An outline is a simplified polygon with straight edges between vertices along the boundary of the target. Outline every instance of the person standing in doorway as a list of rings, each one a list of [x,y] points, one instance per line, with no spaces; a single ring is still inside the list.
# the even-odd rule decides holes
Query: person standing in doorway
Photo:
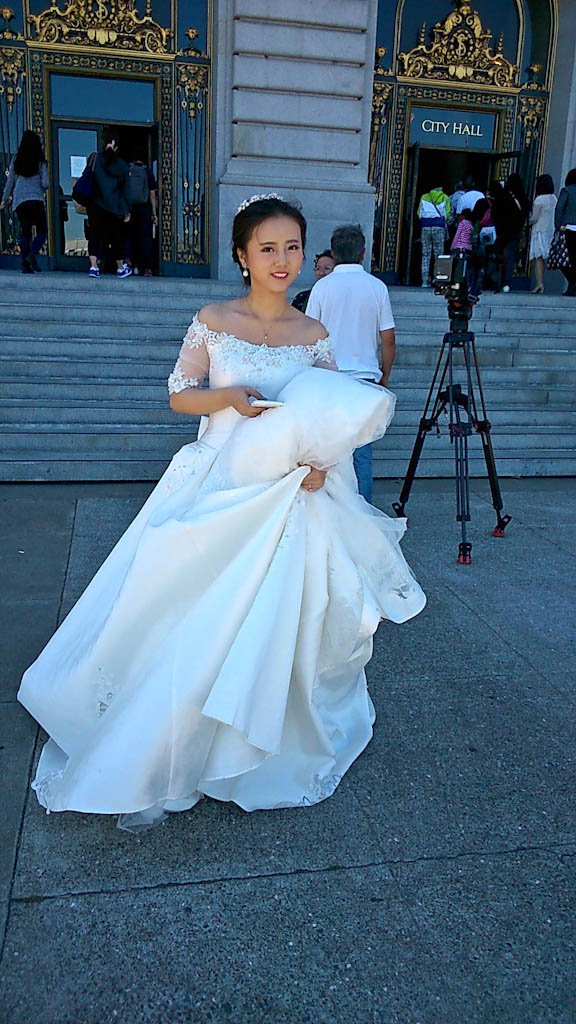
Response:
[[[473,177],[469,176],[464,179],[464,191],[459,197],[456,204],[456,213],[460,214],[466,209],[472,211],[479,199],[485,199],[485,194],[479,190]]]
[[[433,276],[433,269],[436,258],[444,252],[444,247],[447,236],[447,227],[451,211],[450,199],[440,186],[432,189],[421,196],[418,208],[418,217],[420,221],[421,233],[422,255],[421,271],[422,279],[422,287],[429,287]]]
[[[93,193],[88,206],[89,234],[89,245],[88,249],[90,261],[89,276],[95,278],[101,277],[97,260],[104,260],[108,252],[116,262],[118,278],[124,278],[132,275],[132,270],[125,261],[126,232],[125,225],[130,220],[130,209],[125,195],[126,181],[129,169],[128,164],[118,156],[118,135],[116,129],[106,128],[103,134],[103,148],[94,161],[93,172]]]
[[[458,213],[457,212],[457,206],[460,198],[464,193],[462,181],[458,180],[454,185],[454,190],[450,197],[450,211],[448,221],[448,239],[451,245],[456,229]]]
[[[532,292],[538,294],[544,293],[544,276],[545,262],[548,258],[552,239],[554,234],[554,216],[557,200],[554,191],[554,185],[552,177],[547,174],[543,174],[538,177],[536,184],[535,197],[530,218],[531,233],[529,254],[533,269],[536,285]]]
[[[17,153],[10,165],[0,207],[2,210],[11,198],[20,226],[20,249],[22,273],[30,274],[41,270],[36,258],[47,240],[47,225],[45,199],[49,184],[48,167],[45,158],[40,138],[35,131],[24,131]]]
[[[565,180],[565,184],[560,193],[555,211],[555,227],[564,231],[570,260],[570,267],[564,271],[568,284],[567,288],[564,294],[571,297],[576,297],[576,168],[572,168],[568,173]]]
[[[130,220],[128,226],[127,264],[133,271],[137,270],[145,277],[152,277],[153,245],[153,228],[158,223],[157,200],[157,183],[152,171],[140,157],[130,164],[124,193],[130,209]]]
[[[331,239],[331,250],[336,263],[334,271],[316,283],[311,292],[306,311],[307,316],[321,321],[329,332],[336,362],[339,370],[359,379],[387,387],[395,355],[395,324],[386,285],[363,269],[362,264],[366,250],[365,237],[360,225],[348,224],[336,228]],[[354,465],[360,493],[368,502],[372,501],[373,482],[372,465],[372,445],[364,445],[354,452]],[[379,347],[381,351],[381,366],[379,362]]]
[[[496,228],[499,249],[502,251],[503,269],[503,285],[502,290],[505,294],[510,292],[514,272],[518,258],[521,235],[529,214],[529,204],[520,175],[514,173],[508,177],[502,193],[497,202],[493,204],[493,217]]]

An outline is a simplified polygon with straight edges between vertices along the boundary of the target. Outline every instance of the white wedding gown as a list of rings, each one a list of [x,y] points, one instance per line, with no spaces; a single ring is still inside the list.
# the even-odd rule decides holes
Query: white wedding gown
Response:
[[[208,371],[211,387],[250,385],[286,404],[249,420],[230,408],[211,415],[200,439],[179,450],[148,500],[39,657],[24,675],[18,698],[51,736],[41,755],[33,787],[45,808],[120,815],[119,826],[134,829],[193,806],[203,795],[234,802],[247,810],[308,805],[327,798],[371,738],[374,713],[364,674],[379,619],[404,622],[422,609],[426,601],[399,548],[406,521],[387,517],[358,496],[351,460],[352,449],[383,434],[394,412],[393,394],[331,370],[329,345],[275,347],[254,344],[210,330],[195,317],[169,382],[172,392],[199,385]],[[310,495],[300,487],[309,470],[298,463],[329,468],[324,488]]]

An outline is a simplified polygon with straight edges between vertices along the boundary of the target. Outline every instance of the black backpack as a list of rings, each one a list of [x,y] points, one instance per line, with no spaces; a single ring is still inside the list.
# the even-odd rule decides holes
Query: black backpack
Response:
[[[130,207],[137,205],[142,205],[147,203],[149,199],[149,186],[146,166],[133,163],[130,164],[125,186],[125,197]]]

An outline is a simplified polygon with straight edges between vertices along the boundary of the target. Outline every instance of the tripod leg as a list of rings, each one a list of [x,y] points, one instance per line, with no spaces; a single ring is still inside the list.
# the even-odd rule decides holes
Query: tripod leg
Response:
[[[493,507],[497,517],[497,524],[493,531],[493,537],[504,537],[505,528],[511,520],[511,515],[502,514],[503,504],[491,438],[491,425],[487,417],[485,401],[481,381],[477,352],[473,335],[471,341],[471,347],[478,390],[482,411],[483,419],[479,421],[473,385],[470,390],[472,408],[474,416],[474,423],[476,430],[480,434],[492,498]],[[467,365],[470,361],[468,352],[466,353]]]
[[[440,381],[430,417],[427,416],[428,411],[439,374],[447,342],[447,335],[443,340],[428,394],[423,414],[420,420],[418,431],[401,491],[398,502],[393,502],[392,507],[397,517],[403,517],[405,513],[405,507],[410,495],[426,436],[436,424],[445,407],[445,403],[441,400],[440,395],[447,369],[447,363],[445,364],[440,377]]]
[[[468,542],[466,525],[470,520],[469,485],[468,442],[469,423],[463,424],[460,418],[459,409],[456,407],[456,421],[454,429],[456,498],[457,520],[461,525],[461,535],[462,539],[459,547],[457,560],[459,564],[471,564],[471,556],[472,544]]]
[[[420,422],[419,428],[398,502],[393,503],[392,507],[398,517],[403,517],[406,503],[408,501],[426,436],[431,428],[428,421],[422,418]]]
[[[498,537],[505,537],[504,531],[506,527],[511,520],[511,516],[507,514],[502,514],[503,504],[491,438],[489,431],[481,429],[479,431],[481,438],[491,492],[493,506],[496,512],[497,520],[497,524],[493,531],[493,536]]]

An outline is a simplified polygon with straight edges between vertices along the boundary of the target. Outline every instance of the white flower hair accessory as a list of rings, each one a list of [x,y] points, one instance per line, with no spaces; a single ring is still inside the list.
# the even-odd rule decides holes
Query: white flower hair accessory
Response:
[[[244,211],[247,207],[260,200],[275,199],[282,201],[285,201],[283,196],[276,193],[270,193],[268,194],[254,195],[240,204],[236,212],[237,214]]]

